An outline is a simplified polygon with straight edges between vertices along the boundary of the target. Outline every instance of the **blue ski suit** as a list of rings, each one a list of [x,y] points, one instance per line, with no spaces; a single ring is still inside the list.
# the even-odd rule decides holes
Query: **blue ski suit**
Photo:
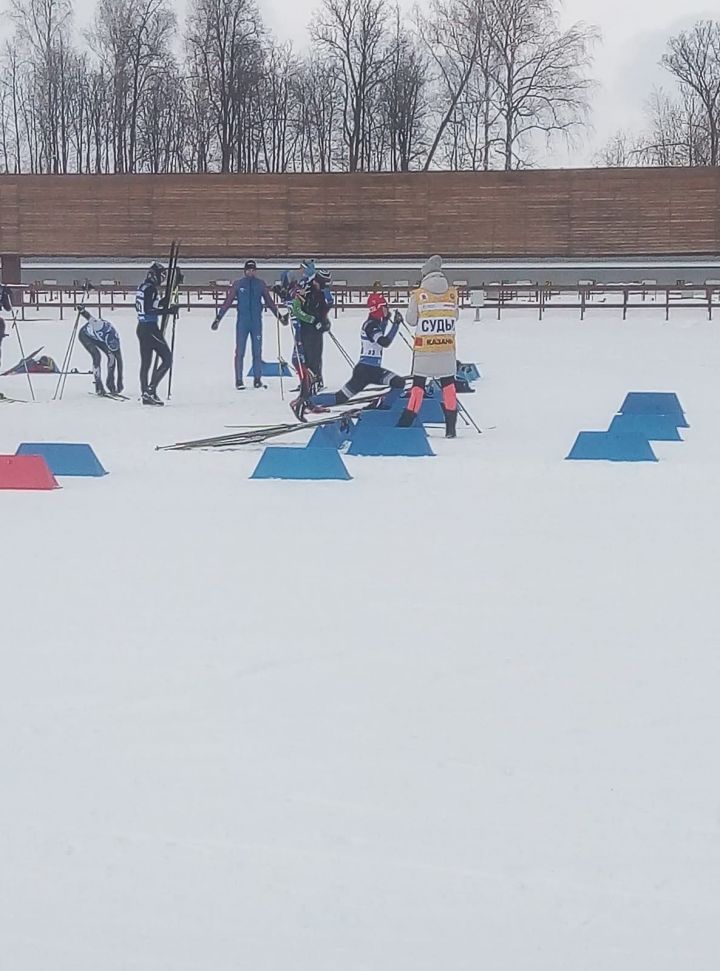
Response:
[[[218,312],[215,323],[219,322],[233,303],[237,304],[235,366],[235,376],[236,384],[243,380],[243,366],[248,336],[251,340],[253,375],[258,380],[262,375],[262,319],[263,303],[277,318],[278,310],[265,281],[247,274],[233,282],[227,293],[225,300]]]

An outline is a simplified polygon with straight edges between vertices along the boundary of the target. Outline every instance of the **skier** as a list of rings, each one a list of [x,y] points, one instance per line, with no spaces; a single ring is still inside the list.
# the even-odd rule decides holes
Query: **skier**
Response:
[[[329,312],[334,302],[330,288],[331,278],[329,272],[317,268],[309,279],[310,286],[305,305],[305,311],[313,316],[316,322],[315,329],[312,335],[306,334],[309,344],[305,348],[309,369],[315,374],[318,390],[324,387],[322,364],[324,336],[331,328]]]
[[[157,394],[157,387],[172,366],[172,354],[159,326],[159,319],[164,312],[173,312],[178,308],[171,306],[164,306],[165,302],[159,290],[167,272],[164,266],[158,262],[153,262],[149,268],[145,280],[138,289],[136,295],[136,309],[138,324],[136,332],[140,347],[140,381],[143,405],[164,405]],[[149,372],[155,353],[160,358],[150,378]]]
[[[302,397],[291,403],[291,407],[299,421],[305,421],[305,410],[322,410],[328,406],[344,404],[371,384],[380,385],[389,385],[392,390],[385,395],[382,406],[387,407],[400,395],[405,383],[404,378],[383,367],[383,351],[391,345],[404,319],[397,309],[388,328],[390,313],[388,308],[385,316],[380,319],[369,317],[363,324],[361,330],[361,355],[353,370],[351,377],[341,389],[334,393],[329,392],[311,395],[306,401]]]
[[[373,290],[368,297],[367,303],[369,314],[369,319],[382,320],[388,316],[388,304],[387,299],[382,292],[382,284],[377,280],[373,285]]]
[[[280,283],[273,288],[273,291],[282,302],[288,302],[292,300],[296,290],[300,288],[311,279],[315,272],[315,264],[313,259],[304,259],[299,265],[298,269],[288,270],[283,272]]]
[[[310,288],[309,284],[305,283],[295,287],[294,294],[290,307],[290,318],[293,336],[293,347],[292,362],[300,380],[298,399],[290,404],[292,409],[299,401],[307,401],[312,393],[317,392],[316,376],[309,370],[305,349],[306,339],[312,343],[316,322],[314,316],[305,310],[305,306]]]
[[[310,396],[321,389],[322,346],[323,333],[330,329],[327,300],[323,288],[329,284],[329,275],[323,271],[315,271],[311,282],[304,281],[303,285],[296,290],[290,310],[292,320],[294,345],[292,360],[300,379],[299,396],[290,406],[301,408],[300,403],[305,402],[305,410],[323,410],[307,403]]]
[[[235,365],[235,385],[238,390],[244,389],[243,366],[248,337],[251,337],[253,382],[253,388],[262,388],[262,315],[263,305],[278,318],[279,312],[265,281],[256,275],[257,265],[254,260],[247,260],[244,265],[244,277],[233,282],[211,326],[211,330],[217,330],[224,315],[236,300],[237,307]]]
[[[78,310],[85,323],[78,332],[78,339],[91,356],[96,394],[105,395],[106,391],[102,381],[101,366],[101,353],[107,357],[107,376],[106,380],[107,390],[111,395],[120,394],[123,390],[123,362],[118,332],[110,322],[93,316],[82,306]]]
[[[442,260],[440,256],[432,256],[423,267],[420,287],[411,294],[407,315],[408,325],[416,327],[412,372],[413,384],[407,406],[397,424],[402,427],[411,426],[421,407],[427,379],[439,379],[442,391],[442,406],[445,417],[446,438],[456,438],[457,400],[455,378],[457,368],[456,357],[456,323],[459,311],[457,290],[450,285],[442,269]]]

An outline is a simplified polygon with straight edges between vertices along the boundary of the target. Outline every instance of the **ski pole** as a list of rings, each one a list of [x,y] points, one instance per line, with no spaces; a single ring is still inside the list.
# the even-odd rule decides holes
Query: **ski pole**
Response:
[[[281,346],[280,324],[280,320],[278,316],[276,316],[277,348],[278,365],[279,371],[281,395],[281,400],[284,401],[284,389],[283,372],[284,362],[282,357]]]
[[[457,400],[457,405],[458,411],[461,415],[465,421],[465,423],[473,426],[479,434],[482,434],[482,430],[477,424],[468,411],[467,408],[458,401]]]
[[[26,358],[16,315],[14,307],[11,308],[11,313],[13,321],[13,327],[16,333],[20,350],[22,360],[24,365],[25,371],[29,386],[32,399],[34,402],[36,399],[30,374],[28,367],[28,363]]]
[[[176,328],[177,316],[173,314],[173,321],[172,325],[170,349],[171,351],[171,365],[168,376],[168,381],[167,400],[171,400],[173,371],[174,365],[174,360]]]
[[[53,400],[62,399],[64,392],[67,374],[69,370],[80,318],[80,310],[78,309],[67,347],[61,367],[61,371],[53,397]]]
[[[352,368],[354,367],[354,362],[350,356],[339,341],[335,336],[331,330],[327,331],[327,332],[330,337],[340,353],[344,358],[347,364]]]

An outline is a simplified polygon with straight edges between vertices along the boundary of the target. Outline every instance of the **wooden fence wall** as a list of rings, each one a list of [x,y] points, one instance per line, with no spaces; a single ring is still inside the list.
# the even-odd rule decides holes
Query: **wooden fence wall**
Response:
[[[465,258],[647,256],[711,255],[720,252],[720,169],[639,169],[533,170],[515,173],[426,173],[350,175],[220,176],[0,176],[0,253],[24,256],[146,257],[164,254],[172,237],[181,237],[185,258],[290,258],[314,255],[341,258],[422,258],[432,253]]]

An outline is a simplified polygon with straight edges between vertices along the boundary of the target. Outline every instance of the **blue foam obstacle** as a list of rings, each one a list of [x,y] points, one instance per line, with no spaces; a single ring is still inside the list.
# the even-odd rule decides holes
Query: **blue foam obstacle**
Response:
[[[16,455],[39,455],[44,458],[53,475],[63,476],[100,477],[108,474],[99,461],[92,447],[85,443],[22,443],[16,451]]]
[[[396,426],[401,412],[392,407],[391,409],[375,409],[365,410],[359,417],[359,422],[367,423],[375,427],[392,427]]]
[[[353,430],[350,445],[347,454],[355,456],[374,456],[421,457],[434,455],[424,428],[420,425],[407,428],[390,427],[360,420]]]
[[[654,462],[658,461],[648,440],[643,436],[638,434],[595,431],[584,431],[579,433],[574,445],[567,457],[568,460],[601,460],[617,462]]]
[[[678,442],[682,441],[675,419],[671,416],[657,415],[617,414],[613,420],[608,431],[615,434],[636,435],[651,441],[659,441]]]
[[[342,428],[342,423],[338,421],[331,424],[321,425],[315,429],[311,438],[307,445],[310,448],[331,448],[338,449],[351,439],[351,427]]]
[[[262,361],[262,377],[278,377],[282,375],[284,377],[291,377],[292,373],[287,363],[283,361],[282,370],[279,362],[268,362]],[[247,372],[247,377],[253,377],[252,365]]]
[[[319,480],[348,480],[352,478],[336,448],[300,448],[289,446],[268,446],[264,451],[250,479]]]
[[[627,394],[620,410],[620,414],[651,415],[660,415],[674,418],[677,427],[688,428],[684,412],[678,398],[675,393],[644,392],[633,392]]]

